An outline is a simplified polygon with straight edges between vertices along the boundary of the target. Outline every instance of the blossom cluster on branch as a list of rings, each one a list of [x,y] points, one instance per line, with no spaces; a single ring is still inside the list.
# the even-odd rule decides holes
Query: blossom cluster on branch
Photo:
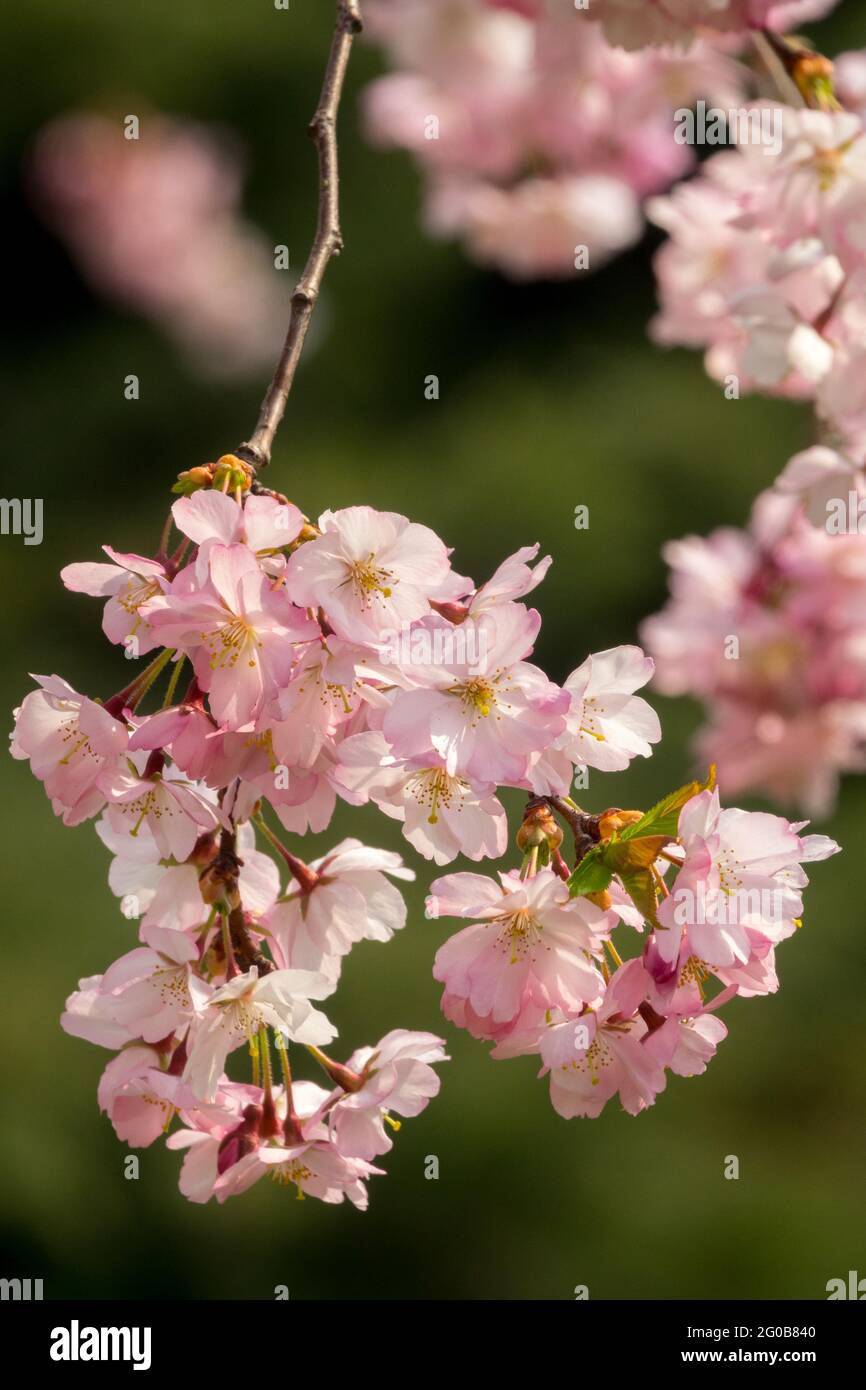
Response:
[[[104,703],[79,693],[57,676],[42,678],[18,710],[11,751],[42,780],[56,813],[70,826],[92,819],[113,858],[108,879],[128,917],[140,917],[139,944],[69,996],[65,1030],[112,1051],[98,1095],[120,1138],[132,1146],[152,1143],[180,1116],[168,1145],[186,1150],[180,1188],[191,1200],[226,1199],[267,1174],[325,1200],[366,1204],[366,1184],[401,1117],[417,1115],[437,1092],[443,1040],[399,1028],[340,1063],[327,1053],[337,1031],[318,1004],[336,991],[344,957],[362,940],[386,942],[406,923],[407,909],[395,882],[415,877],[398,855],[348,838],[309,864],[280,837],[327,829],[338,797],[354,805],[371,802],[397,822],[414,850],[435,863],[502,858],[509,842],[500,786],[527,792],[518,867],[492,877],[457,871],[433,882],[426,915],[470,919],[435,957],[446,1017],[495,1044],[495,1057],[535,1052],[562,1115],[596,1115],[614,1093],[632,1113],[652,1103],[669,1073],[700,1072],[726,1030],[714,1012],[727,998],[775,990],[774,947],[794,931],[802,910],[803,861],[825,857],[838,847],[776,817],[720,809],[717,793],[692,784],[648,811],[582,812],[570,795],[576,771],[612,772],[649,753],[661,734],[656,715],[638,694],[653,666],[637,647],[592,654],[559,686],[530,661],[541,617],[523,602],[550,565],[533,545],[515,553],[481,586],[455,572],[446,545],[426,526],[361,505],[323,514],[313,526],[289,500],[261,488],[241,458],[228,457],[182,476],[171,519],[182,536],[176,551],[147,558],[106,548],[108,563],[73,563],[62,572],[67,588],[105,600],[102,630],[131,657],[151,657],[134,681]],[[288,1048],[311,1051],[332,1085],[293,1080]],[[230,1055],[247,1046],[253,1076],[235,1081],[225,1070]],[[622,923],[640,949],[624,964],[611,934]],[[574,838],[574,864],[565,861],[558,816]],[[161,677],[168,682],[159,708],[147,710]],[[274,1078],[272,1044],[280,1060],[282,1081]]]
[[[642,695],[655,663],[634,645],[592,653],[559,684],[531,661],[542,618],[526,601],[551,565],[534,544],[516,551],[481,585],[457,573],[442,538],[405,516],[360,505],[325,511],[314,525],[292,501],[261,484],[327,262],[341,247],[335,122],[345,67],[360,17],[353,0],[341,0],[313,133],[320,159],[317,236],[293,301],[287,339],[250,442],[181,475],[156,555],[117,552],[63,569],[67,589],[103,600],[103,634],[131,660],[148,659],[122,690],[104,700],[80,693],[59,676],[40,677],[17,711],[10,752],[31,767],[66,826],[91,821],[112,857],[108,880],[126,918],[138,920],[139,943],[68,996],[63,1028],[111,1052],[97,1099],[123,1142],[183,1150],[180,1190],[194,1202],[225,1201],[265,1176],[326,1201],[367,1206],[367,1187],[403,1118],[417,1116],[438,1092],[443,1038],[398,1027],[341,1061],[330,1054],[338,1031],[321,1005],[338,991],[344,958],[362,941],[387,943],[408,921],[400,884],[416,877],[397,853],[346,837],[321,857],[301,857],[303,836],[328,830],[338,801],[377,807],[428,862],[497,861],[494,873],[450,871],[431,882],[425,918],[467,923],[439,947],[433,966],[447,1020],[491,1045],[494,1059],[534,1055],[559,1115],[596,1117],[614,1096],[631,1115],[652,1105],[670,1077],[701,1074],[726,1035],[721,1006],[777,990],[776,949],[802,926],[806,866],[840,848],[799,821],[722,805],[714,773],[662,795],[649,809],[580,806],[571,793],[650,755],[662,730]],[[852,383],[862,354],[855,328],[864,273],[860,116],[839,112],[824,66],[783,45],[799,83],[827,109],[787,112],[783,151],[719,155],[690,186],[652,209],[675,233],[662,255],[665,336],[705,341],[746,385],[815,398],[826,438],[787,468],[773,493],[759,500],[748,537],[730,531],[670,548],[676,579],[672,606],[645,629],[668,690],[695,689],[719,701],[719,727],[704,742],[736,786],[765,786],[825,808],[838,770],[858,758],[863,738],[863,541],[812,527],[807,509],[833,469],[854,478],[863,423]],[[657,113],[700,83],[738,81],[724,49],[705,48],[694,26],[731,32],[829,8],[827,4],[601,3],[593,8],[614,43],[682,43],[681,51],[615,52],[597,27],[554,3],[371,0],[372,21],[407,70],[373,94],[382,130],[411,132],[430,95],[448,112],[435,174],[445,204],[492,194],[532,201],[567,183],[597,221],[592,245],[603,246],[607,213],[622,242],[637,234],[637,199],[684,171]],[[475,223],[476,250],[519,273],[558,273],[561,246],[574,240],[576,202],[528,238],[545,252],[529,264],[520,212],[509,206],[489,241]],[[502,788],[525,794],[512,867]],[[605,121],[631,99],[633,130],[612,139]],[[293,1075],[308,1053],[324,1072],[327,1086]],[[849,82],[863,94],[863,68],[850,63]],[[736,676],[723,664],[736,637]]]

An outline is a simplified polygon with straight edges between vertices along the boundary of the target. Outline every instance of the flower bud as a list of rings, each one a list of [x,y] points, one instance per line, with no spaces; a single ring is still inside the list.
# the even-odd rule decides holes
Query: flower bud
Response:
[[[606,841],[626,827],[635,823],[642,819],[643,812],[636,810],[624,810],[616,807],[607,809],[598,816],[598,828],[600,839]]]
[[[551,851],[559,848],[563,839],[563,832],[549,807],[544,803],[538,803],[530,806],[524,816],[524,820],[517,833],[516,842],[519,849],[523,851],[546,843]]]
[[[220,457],[214,467],[212,486],[217,489],[228,491],[233,493],[239,489],[244,492],[248,491],[255,477],[254,471],[251,466],[235,455],[227,454]]]
[[[198,490],[211,487],[213,475],[212,465],[196,466],[180,473],[176,482],[172,488],[173,492],[188,496]]]
[[[603,891],[589,893],[585,895],[587,899],[604,911],[608,911],[612,905],[612,898],[609,890],[601,890]]]

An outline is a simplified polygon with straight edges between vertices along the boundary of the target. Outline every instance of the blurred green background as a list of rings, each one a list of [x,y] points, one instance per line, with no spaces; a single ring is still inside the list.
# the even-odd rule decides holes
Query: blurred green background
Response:
[[[25,766],[2,761],[4,966],[2,1033],[4,1139],[0,1149],[1,1273],[44,1278],[46,1297],[267,1298],[283,1283],[294,1298],[567,1299],[584,1283],[593,1298],[824,1298],[827,1279],[866,1268],[866,1121],[863,911],[855,885],[866,822],[866,787],[849,778],[828,831],[847,846],[847,855],[815,867],[804,932],[780,951],[781,995],[727,1007],[731,1035],[704,1078],[672,1080],[657,1106],[636,1120],[610,1106],[599,1121],[563,1121],[553,1113],[532,1059],[494,1064],[483,1047],[441,1020],[430,961],[452,924],[425,921],[421,902],[433,868],[404,846],[418,875],[406,930],[388,946],[357,946],[330,1009],[346,1052],[398,1025],[443,1031],[451,1053],[440,1098],[398,1135],[366,1214],[300,1201],[267,1183],[222,1208],[190,1206],[176,1191],[178,1158],[159,1145],[142,1153],[140,1181],[123,1179],[124,1150],[95,1106],[95,1085],[109,1054],[62,1034],[56,1022],[69,989],[135,943],[106,886],[107,856],[90,826],[65,831]],[[342,119],[344,255],[329,272],[319,345],[300,371],[268,480],[309,512],[364,501],[429,523],[455,547],[455,566],[480,581],[516,546],[538,540],[556,563],[535,598],[546,619],[536,659],[560,680],[591,650],[634,640],[638,621],[664,601],[663,540],[745,520],[751,500],[809,435],[808,413],[790,404],[750,399],[730,403],[704,376],[698,355],[656,351],[643,332],[654,305],[648,243],[581,283],[517,287],[469,265],[456,247],[427,241],[419,227],[420,183],[407,157],[370,150],[359,133],[358,92],[382,65],[370,44],[354,53]],[[263,386],[202,385],[158,330],[95,299],[22,196],[22,167],[33,132],[61,110],[115,103],[227,123],[241,133],[250,157],[245,211],[300,264],[312,233],[316,165],[304,130],[315,103],[333,10],[324,0],[296,0],[282,13],[268,0],[152,0],[140,5],[34,0],[6,11],[2,49],[2,187],[7,293],[25,291],[3,347],[4,493],[45,498],[45,544],[0,540],[4,620],[3,705],[10,710],[28,689],[27,671],[54,672],[103,697],[128,680],[128,667],[100,636],[99,603],[64,591],[57,570],[109,541],[124,551],[154,549],[175,474],[230,449],[251,430]],[[586,804],[643,806],[686,778],[697,708],[658,699],[665,739],[652,761],[591,784]],[[349,833],[399,849],[393,824],[373,811],[342,809],[316,853]],[[862,7],[846,4],[819,31],[827,52],[865,40]],[[141,375],[141,401],[123,400],[125,373]],[[440,400],[424,400],[424,376],[440,376]],[[573,529],[576,504],[589,504],[590,530]],[[725,1156],[740,1156],[740,1181],[724,1180]],[[439,1156],[440,1180],[424,1180],[424,1160]]]

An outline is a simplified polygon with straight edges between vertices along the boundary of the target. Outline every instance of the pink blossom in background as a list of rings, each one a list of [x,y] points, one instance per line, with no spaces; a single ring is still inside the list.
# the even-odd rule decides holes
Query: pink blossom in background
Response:
[[[736,58],[702,40],[687,50],[668,49],[631,53],[609,46],[600,28],[567,4],[484,5],[483,0],[379,0],[367,10],[368,31],[384,45],[394,71],[373,83],[366,93],[367,126],[374,143],[407,148],[417,157],[425,179],[424,220],[433,234],[461,239],[472,257],[517,279],[570,277],[598,266],[639,239],[644,226],[640,201],[692,170],[693,152],[674,139],[673,111],[703,97],[727,106],[740,104],[747,75]]]
[[[749,526],[741,531],[732,528],[667,544],[664,553],[670,569],[671,598],[664,610],[643,622],[642,637],[656,664],[655,686],[666,695],[692,694],[706,702],[710,720],[696,738],[699,758],[718,763],[720,788],[728,796],[752,789],[813,815],[825,815],[833,806],[840,773],[866,768],[866,647],[862,633],[866,599],[866,535],[833,535],[811,524],[790,499],[769,492],[758,499]]]
[[[866,364],[862,347],[866,313],[866,131],[857,112],[780,108],[774,110],[782,119],[779,148],[745,143],[707,159],[696,179],[648,202],[648,215],[670,235],[655,258],[661,309],[650,329],[660,343],[704,347],[707,373],[726,387],[814,401],[822,443],[841,450],[861,464],[866,460]]]
[[[600,19],[609,42],[629,48],[638,48],[648,44],[690,43],[704,27],[726,33],[742,33],[753,28],[767,28],[782,31],[796,29],[798,25],[821,18],[834,8],[836,0],[757,0],[593,0],[586,13]],[[555,6],[558,0],[549,0]]]
[[[35,195],[46,221],[66,244],[85,278],[97,292],[157,322],[204,374],[218,376],[247,375],[272,362],[284,334],[284,286],[262,234],[245,221],[240,211],[242,168],[236,148],[221,132],[170,116],[144,113],[138,139],[125,139],[122,119],[90,113],[73,113],[56,117],[39,135],[30,164]]]

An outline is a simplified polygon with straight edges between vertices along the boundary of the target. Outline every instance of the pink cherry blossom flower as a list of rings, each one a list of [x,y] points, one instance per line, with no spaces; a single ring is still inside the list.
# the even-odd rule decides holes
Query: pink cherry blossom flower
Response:
[[[544,1066],[541,1074],[549,1073],[551,1104],[563,1118],[598,1117],[605,1105],[618,1092],[623,1109],[634,1116],[651,1105],[666,1085],[664,1066],[643,1044],[648,1026],[637,1011],[645,996],[646,977],[640,960],[632,960],[619,967],[609,983],[599,1008],[549,1026],[540,1040],[539,1048]]]
[[[118,1021],[115,1014],[113,997],[102,990],[103,975],[94,975],[80,980],[78,990],[72,992],[67,999],[65,1010],[61,1017],[61,1027],[71,1036],[81,1038],[96,1045],[115,1050],[133,1041],[133,1036],[127,1027]]]
[[[275,756],[281,764],[291,767],[312,767],[324,747],[338,735],[356,712],[363,696],[356,665],[363,660],[363,650],[332,635],[301,648],[289,682],[278,694],[268,724]]]
[[[304,517],[296,505],[268,496],[251,494],[246,497],[242,506],[231,497],[215,489],[203,489],[174,503],[172,513],[176,527],[199,547],[198,568],[201,583],[206,582],[208,548],[212,542],[227,546],[243,543],[262,561],[288,547],[297,537],[304,523]]]
[[[656,941],[659,958],[674,970],[679,957],[682,931],[687,926],[693,954],[708,965],[724,967],[748,963],[752,948],[745,929],[752,928],[775,944],[793,933],[803,910],[801,889],[807,881],[800,861],[828,857],[840,848],[826,837],[799,837],[798,827],[777,816],[721,807],[718,791],[703,791],[687,802],[680,813],[678,831],[685,850],[684,861],[658,913],[663,929]]]
[[[518,600],[534,590],[544,579],[552,562],[551,556],[545,556],[532,567],[530,562],[536,560],[540,547],[537,543],[531,546],[522,547],[500,564],[490,579],[472,595],[467,604],[467,616],[475,618],[501,604]]]
[[[414,880],[415,875],[394,852],[366,847],[351,837],[338,844],[332,852],[306,866],[309,877],[295,884],[266,917],[265,925],[281,959],[297,965],[303,960],[305,968],[318,970],[327,958],[346,955],[355,943],[363,939],[386,941],[405,925],[407,909],[401,893],[387,880],[386,875],[406,881]]]
[[[130,752],[163,750],[170,754],[175,765],[192,781],[206,781],[209,785],[222,786],[229,782],[234,771],[230,766],[224,739],[220,738],[218,726],[200,701],[189,701],[160,711],[154,714],[135,721],[136,726],[129,743]]]
[[[609,42],[632,49],[648,44],[689,43],[700,28],[711,28],[727,33],[741,32],[752,28],[789,29],[800,23],[823,17],[833,8],[838,0],[695,0],[634,0],[593,0],[590,18],[600,19]]]
[[[261,1133],[261,1104],[249,1098],[256,1089],[223,1083],[219,1093],[222,1113],[197,1112],[188,1117],[196,1120],[197,1128],[183,1129],[168,1137],[168,1148],[187,1150],[180,1177],[181,1192],[194,1202],[206,1202],[213,1196],[221,1204],[230,1197],[242,1193],[266,1175],[282,1186],[294,1186],[298,1197],[309,1195],[329,1203],[341,1203],[346,1197],[360,1210],[366,1209],[368,1199],[364,1180],[381,1172],[365,1161],[339,1154],[320,1115],[329,1093],[311,1082],[300,1082],[293,1085],[293,1107],[303,1133],[301,1143],[285,1145]],[[285,1094],[280,1087],[273,1093],[277,1118],[281,1121],[285,1113]]]
[[[159,644],[141,610],[143,604],[162,592],[167,583],[165,568],[161,562],[132,554],[122,554],[105,545],[104,550],[115,563],[109,564],[85,562],[68,565],[61,572],[61,578],[68,589],[93,596],[109,598],[103,613],[103,630],[111,642],[125,645],[138,656],[147,653]]]
[[[183,1102],[185,1089],[177,1076],[169,1075],[162,1070],[160,1054],[151,1047],[134,1046],[123,1049],[105,1068],[98,1087],[99,1108],[108,1115],[119,1139],[132,1148],[149,1146],[163,1134],[175,1112],[176,1106]]]
[[[166,1145],[171,1150],[186,1150],[179,1181],[180,1191],[187,1199],[197,1203],[206,1203],[213,1195],[215,1185],[230,1157],[236,1161],[249,1146],[239,1141],[239,1132],[246,1116],[252,1121],[247,1127],[253,1130],[256,1116],[260,1115],[263,1092],[259,1087],[232,1082],[222,1077],[215,1100],[212,1104],[184,1104],[182,1119],[187,1126],[167,1136]]]
[[[272,363],[284,332],[278,280],[271,251],[260,232],[242,219],[239,210],[243,166],[237,148],[219,131],[149,111],[136,141],[119,138],[119,119],[84,111],[57,116],[39,135],[31,168],[34,190],[45,219],[69,247],[85,278],[97,291],[155,320],[179,345],[194,368],[204,375],[218,377],[242,376]]]
[[[98,779],[99,788],[108,804],[106,811],[107,818],[115,833],[137,839],[145,826],[150,833],[150,841],[158,858],[173,858],[180,864],[189,857],[200,835],[213,830],[224,821],[220,811],[208,798],[205,789],[188,782],[176,769],[165,767],[148,775],[146,767],[141,773],[130,759],[127,766],[104,771]]]
[[[727,1035],[728,1030],[723,1021],[711,1013],[704,1013],[692,1018],[668,1018],[662,1026],[647,1037],[643,1043],[644,1050],[658,1060],[677,1075],[686,1077],[702,1074],[715,1054],[718,1046]]]
[[[288,1148],[264,1145],[254,1154],[243,1160],[216,1185],[215,1194],[219,1202],[236,1191],[244,1191],[261,1176],[266,1175],[283,1186],[294,1186],[299,1197],[309,1195],[330,1204],[338,1204],[347,1199],[359,1210],[366,1210],[369,1200],[364,1180],[383,1172],[362,1159],[345,1157],[325,1139]]]
[[[689,48],[626,53],[607,42],[600,25],[584,22],[571,5],[515,0],[497,7],[474,0],[379,1],[367,16],[369,32],[383,43],[396,69],[375,81],[364,96],[367,127],[373,142],[410,149],[425,175],[424,222],[434,235],[459,237],[474,258],[518,279],[572,277],[592,269],[638,239],[644,226],[640,200],[689,172],[693,152],[674,138],[673,111],[702,97],[729,107],[741,104],[746,70],[722,48],[698,40]]]
[[[432,751],[442,759],[449,774],[464,776],[473,781],[519,784],[526,775],[530,755],[544,749],[563,731],[570,695],[551,683],[538,668],[524,660],[531,652],[541,621],[538,613],[519,604],[505,604],[481,616],[476,625],[480,637],[472,653],[456,642],[452,653],[435,665],[428,660],[402,667],[407,688],[398,690],[383,721],[383,732],[397,758],[422,758]],[[432,616],[419,625],[422,631],[448,638],[448,625],[440,618]]]
[[[826,527],[835,499],[844,499],[847,505],[852,490],[858,497],[866,494],[862,467],[839,450],[823,445],[815,445],[794,455],[788,462],[774,484],[774,489],[782,495],[798,497],[804,504],[806,513],[813,524]]]
[[[649,682],[655,665],[639,648],[623,646],[591,655],[563,684],[571,697],[571,707],[566,716],[566,732],[557,740],[556,748],[565,752],[573,763],[606,771],[624,770],[635,756],[647,757],[651,755],[651,745],[661,739],[661,729],[658,717],[646,701],[633,693]]]
[[[364,1078],[359,1090],[343,1093],[329,1112],[329,1122],[337,1150],[344,1156],[368,1161],[389,1150],[394,1146],[385,1129],[386,1122],[393,1128],[400,1128],[391,1118],[391,1111],[406,1118],[420,1114],[440,1090],[440,1081],[432,1066],[447,1059],[443,1040],[431,1034],[398,1029],[391,1031],[374,1047],[365,1047],[353,1053],[346,1066]]]
[[[478,787],[462,777],[449,775],[441,758],[425,762],[423,758],[400,760],[393,757],[385,737],[378,730],[354,735],[340,744],[338,778],[341,785],[365,800],[370,799],[386,814],[402,821],[404,836],[420,854],[442,866],[461,854],[476,861],[486,857],[499,858],[506,850],[508,835],[507,819],[503,807],[494,794],[494,783]]]
[[[322,535],[300,546],[289,559],[286,582],[293,600],[301,606],[324,609],[331,628],[349,642],[375,642],[383,631],[396,629],[429,611],[429,595],[446,581],[450,567],[447,548],[432,531],[397,514],[360,506],[322,514],[318,522]]]
[[[747,530],[727,529],[669,544],[663,552],[671,568],[671,599],[664,611],[645,621],[640,635],[656,663],[655,685],[665,694],[693,693],[709,702],[709,722],[695,741],[702,762],[717,762],[720,788],[727,797],[754,786],[786,806],[802,806],[810,815],[825,814],[833,802],[840,771],[862,769],[866,744],[866,656],[859,635],[866,571],[866,537],[857,534],[833,535],[806,522],[793,498],[776,492],[759,497]]]
[[[196,1095],[205,1101],[214,1099],[227,1056],[263,1027],[274,1027],[291,1040],[317,1045],[326,1044],[336,1036],[336,1030],[323,1013],[313,1008],[308,1000],[326,998],[332,991],[332,983],[323,974],[299,970],[276,970],[260,978],[254,965],[250,970],[233,978],[212,994],[192,1031],[184,1077]]]
[[[105,708],[77,692],[58,676],[36,676],[40,689],[30,693],[15,712],[15,728],[11,736],[10,753],[14,759],[29,760],[32,772],[44,785],[55,812],[66,825],[77,825],[98,813],[107,799],[100,779],[118,766],[128,744],[128,730],[123,722],[110,715]]]
[[[573,1011],[600,1000],[605,985],[590,956],[600,953],[602,941],[613,923],[612,917],[584,898],[569,898],[567,885],[549,869],[545,869],[522,881],[516,873],[500,874],[500,883],[473,873],[456,873],[432,882],[427,915],[469,917],[474,923],[448,940],[436,954],[433,976],[445,985],[443,1009],[453,1000],[465,1000],[478,1020],[487,1020],[488,1037],[502,1025],[516,1022],[524,1005],[531,1002],[543,1009],[559,1007]]]
[[[237,730],[255,718],[289,679],[296,642],[317,637],[319,628],[290,603],[283,588],[265,576],[247,546],[214,544],[208,553],[209,581],[202,589],[190,589],[185,572],[174,581],[169,592],[145,605],[144,613],[162,643],[183,649],[193,661],[199,686],[208,693],[213,714],[220,723]]]
[[[440,235],[462,235],[471,256],[482,264],[495,265],[517,280],[574,277],[579,248],[587,247],[588,264],[597,267],[639,239],[643,226],[638,197],[622,181],[601,175],[527,179],[508,189],[479,182],[441,181],[430,197],[427,218],[431,230]]]
[[[181,931],[163,926],[149,925],[142,928],[143,946],[128,953],[109,967],[102,979],[101,992],[111,997],[112,1016],[135,1036],[147,1043],[155,1043],[181,1030],[206,1006],[211,990],[192,968],[198,963],[199,952],[195,942]]]

